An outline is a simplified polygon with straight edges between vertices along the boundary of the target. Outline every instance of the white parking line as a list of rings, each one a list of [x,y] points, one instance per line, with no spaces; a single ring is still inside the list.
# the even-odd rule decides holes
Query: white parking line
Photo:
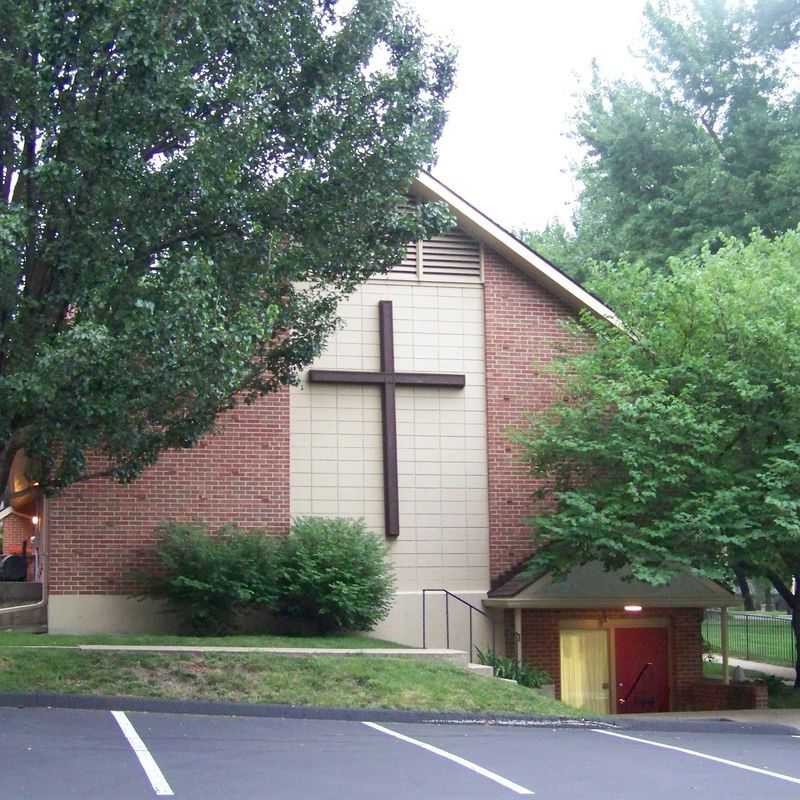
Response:
[[[363,722],[363,724],[373,729],[426,750],[460,765],[520,795],[532,796],[534,792],[470,761],[422,741],[404,735],[375,723],[369,722]]]
[[[793,777],[788,775],[756,767],[746,764],[722,758],[690,749],[644,739],[606,730],[592,729],[593,732],[628,740],[661,748],[675,751],[740,769],[764,775],[792,783],[800,785],[800,778]]]
[[[157,796],[172,796],[174,793],[156,762],[125,713],[121,711],[110,711],[138,759]]]

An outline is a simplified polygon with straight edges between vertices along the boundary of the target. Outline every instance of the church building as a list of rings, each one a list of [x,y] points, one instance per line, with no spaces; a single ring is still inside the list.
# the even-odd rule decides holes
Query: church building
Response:
[[[39,499],[35,486],[4,513],[3,552],[23,558],[25,583],[39,586],[34,603],[51,633],[158,631],[174,622],[153,602],[134,599],[134,569],[154,564],[153,529],[163,520],[202,520],[214,527],[229,523],[284,533],[292,518],[311,515],[363,518],[372,532],[385,540],[397,579],[393,610],[374,635],[412,646],[490,647],[548,671],[554,680],[556,696],[573,705],[600,713],[719,707],[760,703],[732,686],[703,682],[701,624],[704,608],[735,605],[734,597],[720,585],[686,574],[664,587],[649,587],[587,563],[560,582],[523,570],[534,544],[526,518],[536,511],[535,485],[506,431],[553,401],[558,387],[544,368],[573,339],[563,324],[585,310],[615,323],[613,313],[596,298],[436,179],[422,172],[411,187],[416,198],[446,202],[458,223],[449,233],[409,246],[401,265],[364,283],[340,308],[341,325],[300,383],[223,414],[216,431],[190,450],[167,452],[134,483],[122,486],[102,477],[74,485],[55,498]],[[11,477],[24,484],[24,464]]]

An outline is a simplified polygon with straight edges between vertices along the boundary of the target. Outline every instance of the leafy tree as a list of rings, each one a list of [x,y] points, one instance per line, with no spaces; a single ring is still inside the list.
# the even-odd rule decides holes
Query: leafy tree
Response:
[[[24,448],[43,487],[50,492],[97,470],[130,480],[164,448],[192,446],[235,397],[248,401],[293,379],[318,351],[334,325],[337,301],[374,272],[395,263],[405,243],[442,228],[443,210],[431,205],[412,214],[399,208],[417,168],[431,162],[453,73],[452,53],[427,38],[416,21],[387,0],[362,0],[343,13],[335,0],[0,0],[0,487],[4,487],[14,453]]]
[[[533,557],[533,567],[558,573],[596,559],[612,570],[628,565],[635,577],[656,584],[687,568],[707,577],[732,580],[735,570],[769,578],[791,609],[795,637],[800,640],[800,287],[800,232],[793,231],[771,241],[758,233],[746,245],[731,239],[714,255],[706,248],[699,257],[670,261],[668,274],[653,275],[644,266],[622,266],[598,279],[594,286],[618,311],[626,326],[614,327],[602,321],[584,318],[581,335],[591,332],[595,345],[559,362],[565,394],[545,415],[536,415],[514,435],[534,473],[552,479],[546,492],[555,510],[531,520],[541,547]]]
[[[521,230],[517,234],[527,245],[570,276],[580,278],[586,276],[585,260],[580,251],[573,233],[566,225],[557,219],[553,219],[544,228],[538,231]]]
[[[800,27],[800,4],[795,0],[752,0],[744,5],[726,0],[695,0],[691,3],[662,1],[646,6],[644,64],[648,72],[644,81],[604,81],[597,70],[577,113],[573,135],[586,152],[576,174],[583,187],[575,213],[566,268],[579,278],[585,277],[585,263],[591,260],[641,259],[653,269],[662,269],[669,256],[696,254],[708,239],[717,247],[725,236],[747,237],[754,227],[772,237],[792,228],[800,221],[800,197],[796,190],[800,176],[800,101],[796,72],[789,68],[796,54]],[[558,248],[550,252],[548,240],[539,243],[544,256],[558,259]]]

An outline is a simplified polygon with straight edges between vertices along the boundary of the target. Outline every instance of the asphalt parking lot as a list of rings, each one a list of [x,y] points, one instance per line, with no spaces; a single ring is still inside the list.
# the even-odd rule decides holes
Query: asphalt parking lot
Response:
[[[0,764],[2,768],[2,796],[19,800],[142,800],[162,796],[194,799],[314,798],[318,800],[399,800],[409,798],[484,800],[531,795],[541,798],[646,798],[654,800],[699,796],[707,800],[770,796],[774,800],[800,797],[800,737],[784,733],[750,733],[698,730],[619,730],[559,727],[526,728],[479,725],[448,725],[267,718],[35,708],[0,708]]]

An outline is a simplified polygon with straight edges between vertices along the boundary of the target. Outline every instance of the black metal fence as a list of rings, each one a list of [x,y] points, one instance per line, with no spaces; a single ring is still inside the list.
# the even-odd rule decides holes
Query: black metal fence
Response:
[[[779,665],[795,666],[796,645],[789,616],[728,611],[728,647],[730,656]],[[709,649],[714,652],[721,652],[721,613],[719,609],[707,609],[702,623],[702,635]]]

